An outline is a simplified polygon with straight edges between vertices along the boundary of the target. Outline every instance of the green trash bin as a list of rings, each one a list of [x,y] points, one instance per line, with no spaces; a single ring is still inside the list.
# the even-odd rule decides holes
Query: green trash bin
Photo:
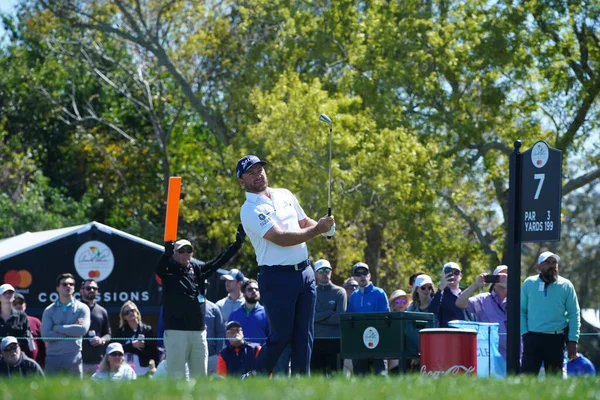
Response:
[[[417,312],[387,312],[383,313],[345,313],[340,315],[340,333],[341,357],[347,359],[399,359],[401,368],[404,369],[405,359],[419,357],[419,330],[434,327],[434,314]]]

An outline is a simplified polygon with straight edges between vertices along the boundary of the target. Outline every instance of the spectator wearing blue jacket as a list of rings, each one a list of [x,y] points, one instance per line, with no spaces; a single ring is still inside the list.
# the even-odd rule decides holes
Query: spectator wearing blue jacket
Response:
[[[269,334],[269,323],[265,312],[265,308],[259,303],[260,297],[259,287],[256,280],[251,279],[244,282],[241,289],[246,302],[239,308],[231,313],[229,317],[229,321],[235,321],[239,322],[241,326],[247,341],[253,343],[264,344]]]
[[[470,320],[464,310],[456,306],[456,301],[461,294],[461,290],[459,284],[462,278],[461,266],[454,262],[448,262],[442,268],[441,280],[436,293],[429,304],[428,311],[436,316],[440,328],[445,328],[449,327],[448,322],[454,320]]]
[[[369,267],[366,263],[358,262],[352,268],[352,274],[358,283],[359,288],[352,293],[347,311],[354,313],[381,312],[389,312],[390,310],[387,295],[382,289],[373,285]],[[364,375],[369,371],[371,363],[376,374],[381,375],[387,375],[387,360],[377,359],[362,359],[360,360],[352,360],[353,366],[353,373],[356,375]]]

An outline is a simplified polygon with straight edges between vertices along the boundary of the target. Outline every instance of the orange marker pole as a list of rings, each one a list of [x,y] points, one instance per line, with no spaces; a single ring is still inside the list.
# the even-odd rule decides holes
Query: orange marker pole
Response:
[[[181,177],[170,177],[169,181],[168,196],[166,212],[164,239],[165,242],[170,241],[177,241],[178,218],[181,184]]]

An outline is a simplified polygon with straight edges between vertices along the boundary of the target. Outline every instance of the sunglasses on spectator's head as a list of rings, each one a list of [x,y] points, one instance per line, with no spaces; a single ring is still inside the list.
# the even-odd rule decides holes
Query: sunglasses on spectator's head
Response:
[[[363,276],[367,276],[369,273],[369,271],[364,269],[360,270],[356,270],[353,275],[359,277]]]
[[[451,273],[457,276],[461,274],[461,271],[457,269],[449,268],[445,268],[444,270],[444,274],[446,274],[446,275]]]
[[[134,309],[126,309],[128,310],[124,310],[123,315],[126,316],[130,314],[130,313],[134,313],[138,311]]]
[[[64,287],[74,287],[75,285],[75,283],[73,282],[63,282],[60,284]]]
[[[16,351],[17,347],[18,349],[18,344],[14,343],[14,344],[9,345],[5,347],[3,351],[9,352],[12,351]]]
[[[193,253],[193,249],[191,247],[187,246],[184,247],[178,250],[178,253],[182,254],[186,253],[190,254]]]
[[[407,303],[407,299],[403,298],[398,298],[394,300],[394,303],[397,304],[405,304]]]
[[[330,268],[324,267],[326,268],[322,268],[317,271],[319,273],[325,273],[325,274],[330,272],[333,270]]]
[[[350,289],[354,290],[358,289],[358,284],[350,284],[345,287],[346,289]]]

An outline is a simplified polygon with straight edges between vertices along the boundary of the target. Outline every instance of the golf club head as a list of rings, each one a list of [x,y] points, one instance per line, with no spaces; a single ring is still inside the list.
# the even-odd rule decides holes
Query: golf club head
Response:
[[[332,125],[332,120],[325,114],[320,114],[319,119],[319,121],[325,122],[325,123],[329,124],[330,128]]]

